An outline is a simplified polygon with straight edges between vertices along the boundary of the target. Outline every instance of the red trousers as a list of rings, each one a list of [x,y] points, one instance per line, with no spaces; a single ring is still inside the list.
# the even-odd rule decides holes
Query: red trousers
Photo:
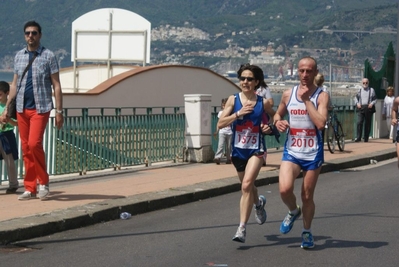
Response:
[[[26,191],[33,193],[37,193],[37,182],[42,185],[45,185],[49,183],[49,177],[47,170],[43,145],[43,138],[45,130],[49,120],[50,112],[38,114],[35,109],[32,110],[24,109],[23,113],[17,113],[17,119],[18,125],[22,148],[23,158],[25,169],[24,185]]]

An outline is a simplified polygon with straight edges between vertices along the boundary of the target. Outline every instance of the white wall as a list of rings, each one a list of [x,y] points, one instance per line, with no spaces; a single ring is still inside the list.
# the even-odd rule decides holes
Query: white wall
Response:
[[[108,70],[106,65],[92,65],[87,65],[79,66],[76,70],[76,87],[74,90],[74,72],[73,67],[62,69],[60,73],[60,80],[62,87],[63,93],[71,93],[75,92],[82,93],[86,92],[92,89],[103,82],[114,76],[132,69],[137,66],[121,65],[114,65],[110,67],[110,77],[108,77]]]
[[[155,107],[178,106],[184,106],[184,94],[212,94],[211,106],[220,106],[221,99],[233,94],[239,92],[239,88],[229,80],[218,74],[208,69],[197,67],[174,65],[161,66],[141,67],[128,71],[122,73],[105,81],[86,93],[64,93],[64,108],[99,107]],[[94,76],[88,79],[96,80],[95,73],[91,72]]]

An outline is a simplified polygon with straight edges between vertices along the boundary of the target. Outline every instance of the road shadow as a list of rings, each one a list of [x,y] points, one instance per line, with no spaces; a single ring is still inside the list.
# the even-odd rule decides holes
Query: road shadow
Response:
[[[315,251],[320,251],[325,249],[340,248],[350,248],[361,247],[369,249],[376,249],[389,244],[388,242],[374,241],[367,242],[363,241],[344,240],[334,239],[329,236],[314,236],[315,247],[310,250]],[[267,239],[267,244],[263,244],[251,246],[240,246],[237,250],[248,250],[253,248],[275,246],[281,246],[283,245],[289,248],[296,248],[300,247],[301,241],[301,237],[287,237],[280,235],[268,235],[264,237]]]
[[[103,200],[112,199],[125,198],[125,196],[121,195],[110,195],[90,194],[62,194],[65,192],[61,191],[51,191],[49,197],[45,200],[50,201],[69,201],[90,200]]]
[[[265,247],[283,245],[290,247],[293,247],[290,245],[295,244],[299,244],[300,240],[300,238],[296,237],[290,237],[280,238],[280,235],[269,235],[267,236],[265,235],[266,240],[269,241],[268,243],[251,246],[243,245],[238,247],[237,249],[240,250],[248,250],[254,248]],[[270,243],[270,241],[273,242],[275,243]],[[296,245],[295,247],[297,248],[298,246]]]
[[[324,244],[318,244],[314,247],[318,250],[321,250],[335,248],[350,248],[361,247],[369,249],[376,249],[381,247],[386,246],[390,243],[386,242],[378,241],[360,241],[346,240],[334,239],[330,237],[324,236],[315,237],[315,240],[320,240],[324,239],[325,240]]]

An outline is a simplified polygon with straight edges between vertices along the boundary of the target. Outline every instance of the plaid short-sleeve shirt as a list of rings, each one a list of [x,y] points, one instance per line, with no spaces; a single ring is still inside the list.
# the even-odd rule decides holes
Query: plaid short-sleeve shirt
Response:
[[[51,111],[53,108],[51,75],[55,73],[59,72],[58,62],[53,52],[41,46],[37,50],[37,56],[32,65],[32,79],[34,99],[37,113],[45,113]],[[17,87],[17,112],[23,112],[24,102],[24,96],[27,79],[27,75],[26,73],[21,82],[22,75],[26,67],[29,63],[29,51],[25,48],[17,53],[14,60],[14,74],[18,74]]]

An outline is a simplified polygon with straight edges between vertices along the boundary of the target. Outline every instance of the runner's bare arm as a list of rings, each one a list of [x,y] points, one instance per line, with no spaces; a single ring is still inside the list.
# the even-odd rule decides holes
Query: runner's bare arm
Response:
[[[273,98],[268,98],[267,100],[269,103],[272,108],[274,106],[274,102]]]
[[[287,105],[292,92],[292,89],[290,89],[283,92],[280,103],[275,114],[273,118],[274,120],[274,124],[278,130],[278,131],[283,132],[289,127],[289,124],[287,120],[282,120],[286,114],[287,112]]]
[[[263,99],[263,101],[264,111],[271,117],[269,118],[273,118],[275,114],[275,112],[271,105],[269,100],[267,99]]]
[[[328,93],[324,92],[321,92],[318,98],[318,106],[317,110],[314,104],[309,100],[311,99],[306,99],[304,102],[310,118],[317,128],[317,129],[322,130],[325,126],[327,120],[328,112],[328,107],[329,97]]]
[[[398,123],[397,118],[398,120],[397,115],[399,103],[399,97],[396,97],[394,100],[391,113],[391,124],[395,126]]]
[[[235,96],[233,95],[231,96],[229,96],[222,113],[218,121],[217,126],[218,129],[224,128],[232,123],[238,118],[237,113],[231,114],[234,108],[234,102]]]

